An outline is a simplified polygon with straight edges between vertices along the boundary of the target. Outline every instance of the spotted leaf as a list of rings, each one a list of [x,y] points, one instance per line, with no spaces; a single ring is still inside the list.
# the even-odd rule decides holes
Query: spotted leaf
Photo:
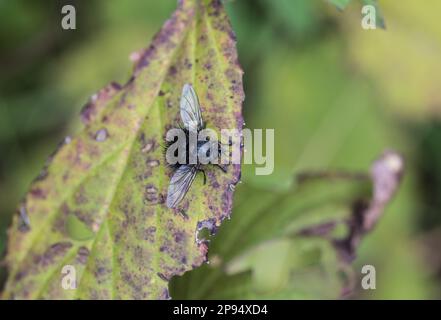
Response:
[[[244,98],[242,86],[242,72],[238,64],[234,35],[220,0],[180,0],[176,10],[147,48],[131,55],[134,65],[133,75],[125,85],[110,84],[92,97],[81,114],[85,126],[77,136],[66,138],[50,159],[47,166],[32,184],[20,207],[9,231],[7,262],[9,274],[3,294],[3,298],[46,299],[169,299],[168,284],[171,277],[181,274],[200,265],[206,260],[207,244],[198,240],[198,229],[207,226],[215,229],[231,212],[233,191],[240,175],[240,165],[229,165],[226,174],[214,167],[207,168],[207,184],[203,186],[203,178],[199,174],[179,207],[171,210],[164,204],[172,170],[166,166],[163,152],[164,138],[168,129],[179,125],[179,102],[182,88],[185,83],[191,83],[198,94],[205,123],[218,132],[224,128],[242,129],[241,105]],[[66,278],[74,279],[66,286]]]

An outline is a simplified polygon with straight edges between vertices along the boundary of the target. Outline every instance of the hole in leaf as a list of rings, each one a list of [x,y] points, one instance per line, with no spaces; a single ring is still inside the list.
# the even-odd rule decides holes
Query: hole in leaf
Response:
[[[71,214],[67,217],[66,225],[66,229],[70,237],[76,240],[82,241],[90,239],[94,237],[95,235],[93,231],[83,222],[77,217],[75,215]]]

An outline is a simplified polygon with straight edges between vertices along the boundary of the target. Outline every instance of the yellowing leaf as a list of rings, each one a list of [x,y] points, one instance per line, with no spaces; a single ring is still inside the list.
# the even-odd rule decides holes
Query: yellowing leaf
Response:
[[[199,97],[203,115],[208,127],[218,131],[223,128],[242,129],[241,105],[243,100],[242,72],[238,64],[234,36],[222,5],[219,0],[180,0],[176,11],[155,37],[149,48],[132,55],[136,61],[132,78],[124,85],[111,84],[92,97],[81,114],[86,127],[76,136],[65,140],[27,194],[9,232],[7,260],[9,274],[3,297],[32,299],[39,298],[71,299],[75,298],[110,299],[168,299],[168,282],[170,278],[200,265],[206,260],[207,244],[197,240],[197,229],[207,221],[214,227],[230,214],[234,189],[230,185],[238,183],[241,165],[229,165],[226,175],[214,167],[207,168],[207,185],[203,185],[203,178],[198,176],[178,209],[168,209],[164,202],[172,171],[166,166],[162,148],[166,130],[179,125],[179,100],[184,83],[192,83]],[[62,288],[62,268],[67,265],[74,266],[76,289]]]

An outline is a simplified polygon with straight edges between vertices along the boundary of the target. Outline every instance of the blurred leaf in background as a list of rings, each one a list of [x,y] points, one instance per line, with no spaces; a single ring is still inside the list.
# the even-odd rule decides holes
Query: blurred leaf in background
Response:
[[[345,280],[341,273],[339,260],[331,242],[321,237],[306,237],[301,235],[302,228],[313,228],[327,223],[332,231],[333,224],[343,221],[350,216],[352,203],[369,195],[370,190],[368,181],[352,179],[338,181],[324,180],[310,181],[286,191],[273,192],[273,190],[253,187],[246,183],[238,186],[232,220],[227,222],[210,241],[209,264],[172,281],[171,296],[178,299],[265,299],[338,298],[345,285]],[[345,236],[348,231],[342,223],[339,236]]]
[[[211,263],[206,267],[195,270],[175,279],[171,292],[172,297],[196,299],[206,298],[237,299],[241,298],[268,299],[330,298],[335,299],[345,295],[354,288],[354,275],[350,266],[362,237],[371,230],[398,187],[403,168],[403,161],[396,153],[388,152],[375,161],[371,168],[371,173],[330,172],[328,171],[299,174],[297,178],[298,182],[287,191],[282,192],[269,189],[251,187],[245,183],[236,197],[234,211],[235,221],[223,226],[211,243],[209,254]]]

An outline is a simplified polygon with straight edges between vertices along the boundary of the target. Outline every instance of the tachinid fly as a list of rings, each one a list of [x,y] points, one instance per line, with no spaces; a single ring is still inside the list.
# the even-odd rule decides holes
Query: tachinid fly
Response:
[[[222,171],[226,172],[225,168],[217,163],[212,162],[222,153],[222,146],[219,141],[207,140],[199,140],[198,132],[206,128],[202,116],[199,101],[196,93],[190,84],[183,85],[182,95],[180,101],[180,114],[184,127],[181,128],[185,135],[185,159],[184,163],[169,164],[175,171],[171,178],[168,190],[166,203],[169,208],[176,207],[188,191],[194,180],[198,172],[202,172],[204,176],[204,185],[206,182],[206,176],[203,168],[205,164],[201,163],[200,158],[201,154],[213,164],[219,167]],[[192,148],[189,142],[191,137],[194,133],[198,138],[196,145]],[[180,140],[166,142],[166,151],[175,143]],[[191,164],[189,160],[190,156],[195,156],[196,162]],[[216,150],[217,154],[212,152],[212,150]]]

